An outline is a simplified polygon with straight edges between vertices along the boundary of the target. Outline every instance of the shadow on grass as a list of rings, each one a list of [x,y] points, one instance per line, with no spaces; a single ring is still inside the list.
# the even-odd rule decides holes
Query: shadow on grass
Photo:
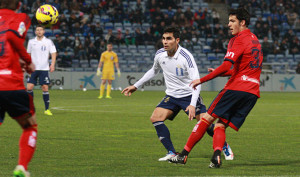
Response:
[[[288,166],[295,165],[300,166],[300,160],[284,160],[276,161],[271,159],[267,161],[266,160],[264,161],[254,161],[243,163],[244,162],[232,164],[228,164],[228,166]]]

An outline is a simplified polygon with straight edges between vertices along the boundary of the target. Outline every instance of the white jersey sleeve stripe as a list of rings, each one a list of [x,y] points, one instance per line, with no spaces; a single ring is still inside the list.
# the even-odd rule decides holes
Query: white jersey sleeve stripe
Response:
[[[193,64],[190,57],[189,56],[189,55],[182,50],[181,49],[180,53],[187,61],[190,68],[194,68]]]
[[[159,49],[156,53],[155,56],[163,52],[165,52],[164,48],[161,48],[163,49]]]

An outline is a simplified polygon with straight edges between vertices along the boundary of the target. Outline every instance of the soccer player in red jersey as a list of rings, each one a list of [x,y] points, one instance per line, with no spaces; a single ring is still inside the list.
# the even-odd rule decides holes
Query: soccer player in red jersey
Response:
[[[20,2],[17,0],[1,0],[0,3],[0,74],[0,120],[1,124],[6,113],[18,122],[19,125],[23,128],[23,132],[20,138],[19,145],[19,161],[14,171],[14,176],[29,176],[27,169],[28,164],[33,156],[35,150],[37,134],[37,125],[35,115],[35,110],[32,97],[26,92],[23,80],[23,69],[25,69],[29,74],[35,70],[35,66],[31,61],[31,57],[27,53],[25,48],[23,45],[27,31],[30,26],[31,21],[27,14],[14,12],[20,7]],[[19,59],[21,58],[22,67],[19,60]]]
[[[213,101],[205,114],[194,128],[182,152],[178,155],[169,160],[174,163],[180,163],[185,164],[189,153],[198,141],[200,141],[208,127],[217,119],[214,130],[213,145],[214,152],[209,168],[219,168],[221,165],[221,153],[225,140],[225,129],[229,126],[235,130],[238,131],[244,122],[246,117],[253,107],[260,96],[259,93],[260,79],[263,57],[261,51],[261,46],[257,38],[248,28],[250,21],[250,15],[245,9],[241,8],[237,9],[232,9],[229,13],[229,21],[228,26],[233,36],[228,45],[227,54],[225,55],[224,62],[216,69],[209,68],[209,74],[199,79],[192,81],[191,85],[194,88],[200,84],[204,83],[219,76],[231,76],[224,88],[220,92]],[[233,64],[233,69],[230,68]]]

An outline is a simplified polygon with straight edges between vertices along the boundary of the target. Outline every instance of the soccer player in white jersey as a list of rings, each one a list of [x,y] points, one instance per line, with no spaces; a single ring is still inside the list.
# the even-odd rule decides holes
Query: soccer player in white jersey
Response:
[[[33,63],[34,63],[36,67],[36,71],[31,74],[30,78],[28,78],[27,83],[27,92],[33,96],[33,89],[34,87],[37,83],[37,79],[39,79],[39,84],[42,85],[43,97],[43,98],[45,105],[45,110],[44,114],[49,115],[51,116],[52,114],[49,108],[50,101],[49,94],[48,85],[50,84],[49,71],[52,72],[55,70],[56,54],[56,48],[54,44],[51,39],[46,38],[44,35],[45,31],[44,26],[40,25],[39,24],[36,28],[35,32],[36,36],[35,38],[29,40],[27,48],[27,52],[31,55]],[[51,64],[49,68],[49,65],[49,54],[51,54]]]
[[[159,159],[159,161],[167,161],[175,156],[176,152],[171,140],[169,131],[167,127],[164,123],[165,119],[173,120],[182,108],[188,115],[189,120],[193,120],[195,118],[199,121],[201,116],[206,112],[206,108],[199,96],[201,88],[201,85],[197,86],[195,90],[188,86],[194,78],[199,78],[199,74],[198,69],[192,54],[186,49],[179,45],[180,39],[180,29],[173,27],[167,27],[164,31],[162,38],[162,42],[164,47],[156,52],[153,66],[150,70],[146,72],[144,76],[132,86],[129,86],[122,91],[125,96],[129,96],[141,86],[156,75],[162,69],[166,84],[166,95],[161,102],[156,107],[150,119],[156,130],[159,139],[167,150],[167,155]]]

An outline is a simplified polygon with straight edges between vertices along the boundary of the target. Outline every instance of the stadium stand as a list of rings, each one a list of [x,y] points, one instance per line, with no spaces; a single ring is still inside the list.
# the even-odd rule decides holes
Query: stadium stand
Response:
[[[157,45],[163,31],[162,22],[166,25],[177,25],[184,31],[182,38],[181,45],[191,50],[196,60],[200,72],[206,72],[208,67],[217,66],[222,62],[230,36],[226,27],[226,23],[221,24],[219,17],[221,16],[210,1],[198,0],[122,0],[108,0],[104,1],[92,0],[75,0],[71,1],[61,0],[46,0],[58,9],[61,15],[58,23],[50,28],[52,29],[46,29],[46,36],[53,40],[58,50],[58,68],[72,68],[73,71],[94,71],[101,53],[105,50],[105,43],[109,41],[114,44],[114,49],[117,53],[119,57],[122,72],[143,72],[151,67],[153,54],[159,45]],[[274,73],[294,73],[300,60],[300,7],[300,1],[286,0],[287,1],[277,0],[227,0],[223,4],[228,8],[232,8],[245,7],[252,15],[249,28],[256,34],[263,45],[264,57],[264,70]],[[23,0],[23,4],[27,5],[19,11],[26,12],[32,19],[32,26],[27,34],[28,39],[34,37],[34,28],[37,24],[34,14],[37,8],[36,1],[31,0]],[[96,56],[89,56],[90,46],[95,46],[97,50]],[[218,47],[222,50],[215,50],[213,43],[214,38],[218,38],[219,42]],[[41,0],[41,5],[46,2]],[[66,62],[65,58],[71,61]]]

